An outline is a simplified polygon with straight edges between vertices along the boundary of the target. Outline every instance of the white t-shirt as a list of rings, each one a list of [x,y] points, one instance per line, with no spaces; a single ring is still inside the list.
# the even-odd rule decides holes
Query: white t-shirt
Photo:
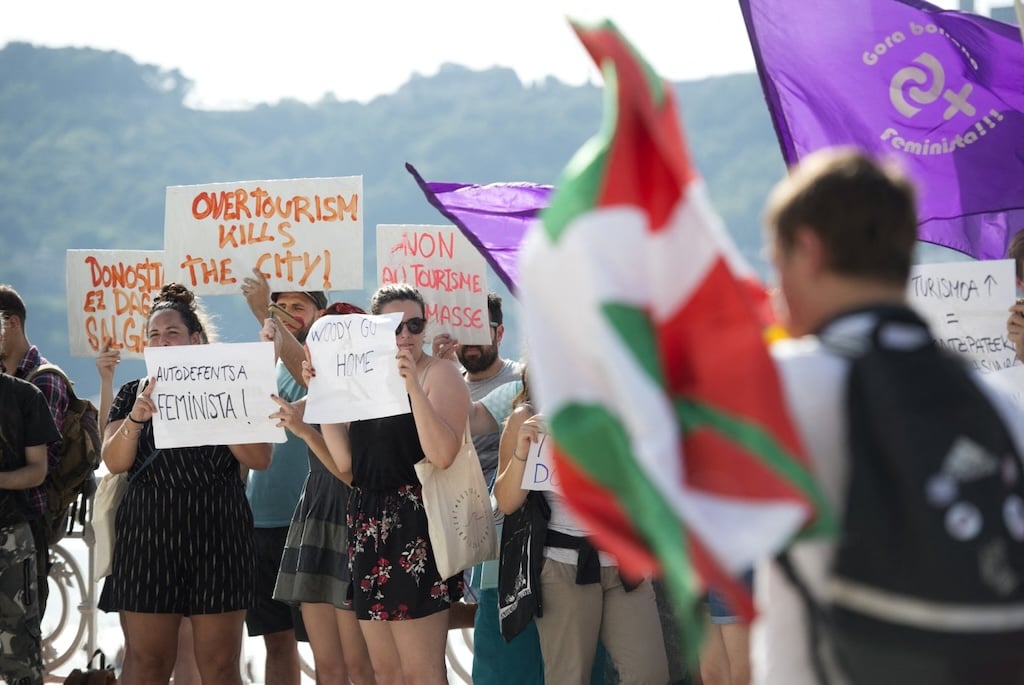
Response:
[[[845,489],[848,477],[844,415],[845,383],[849,364],[846,359],[823,347],[816,337],[779,341],[772,348],[791,415],[812,461],[825,495],[838,516],[845,508]],[[817,685],[809,654],[805,606],[774,560],[766,560],[758,564],[755,575],[755,598],[759,612],[751,632],[751,654],[754,683],[758,685]],[[814,541],[795,544],[790,555],[797,573],[815,597],[823,598],[827,571],[834,553],[834,543]],[[1006,397],[988,386],[982,376],[980,385],[1003,417],[1020,454],[1024,454],[1024,413]],[[873,313],[861,312],[839,319],[828,326],[827,333],[841,336],[867,334],[875,319]],[[845,682],[834,672],[832,682],[838,684]]]

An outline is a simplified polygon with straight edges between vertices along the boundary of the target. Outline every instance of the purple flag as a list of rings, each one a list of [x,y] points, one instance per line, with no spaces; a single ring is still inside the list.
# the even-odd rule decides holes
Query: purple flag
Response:
[[[813,150],[836,145],[853,145],[878,156],[895,158],[917,184],[919,204],[919,238],[983,259],[1004,258],[1010,236],[1024,228],[1024,48],[1017,28],[972,14],[944,10],[918,0],[740,0],[763,89],[786,163],[792,165]]]
[[[515,295],[518,285],[518,252],[528,228],[548,202],[554,186],[525,183],[498,183],[483,185],[435,182],[426,182],[412,165],[407,163],[406,168],[414,178],[429,202],[454,224],[481,253],[511,292]]]

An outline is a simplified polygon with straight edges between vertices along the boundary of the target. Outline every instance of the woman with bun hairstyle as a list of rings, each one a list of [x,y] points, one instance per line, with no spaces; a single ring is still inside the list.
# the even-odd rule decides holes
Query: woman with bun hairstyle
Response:
[[[112,571],[103,588],[99,605],[102,610],[121,612],[129,638],[123,683],[168,683],[175,662],[181,618],[191,617],[195,655],[203,683],[241,685],[239,662],[244,614],[254,599],[255,568],[252,517],[239,474],[240,466],[262,470],[270,464],[271,445],[262,443],[155,449],[152,416],[158,412],[152,396],[157,383],[152,377],[142,390],[138,379],[122,385],[114,399],[104,431],[102,458],[111,473],[129,472],[130,483],[115,517],[116,541]],[[154,300],[146,324],[147,346],[200,345],[208,340],[202,312],[193,293],[180,284],[166,284]]]

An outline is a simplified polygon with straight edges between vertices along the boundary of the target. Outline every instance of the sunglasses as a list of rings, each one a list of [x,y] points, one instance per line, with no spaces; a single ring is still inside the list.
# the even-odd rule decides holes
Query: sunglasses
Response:
[[[397,336],[401,334],[404,326],[412,335],[417,335],[423,332],[427,323],[425,319],[420,317],[415,317],[399,323],[395,331],[395,335]]]

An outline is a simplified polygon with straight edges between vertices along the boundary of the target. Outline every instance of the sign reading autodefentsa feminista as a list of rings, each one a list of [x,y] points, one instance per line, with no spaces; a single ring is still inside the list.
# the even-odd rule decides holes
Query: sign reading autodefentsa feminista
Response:
[[[943,10],[918,0],[814,0],[740,0],[766,95],[786,161],[793,164],[810,152],[827,147],[849,144],[898,163],[917,185],[921,238],[984,259],[1004,258],[1011,233],[1024,227],[1024,176],[1019,172],[1024,153],[1024,51],[1017,28],[968,13]]]

